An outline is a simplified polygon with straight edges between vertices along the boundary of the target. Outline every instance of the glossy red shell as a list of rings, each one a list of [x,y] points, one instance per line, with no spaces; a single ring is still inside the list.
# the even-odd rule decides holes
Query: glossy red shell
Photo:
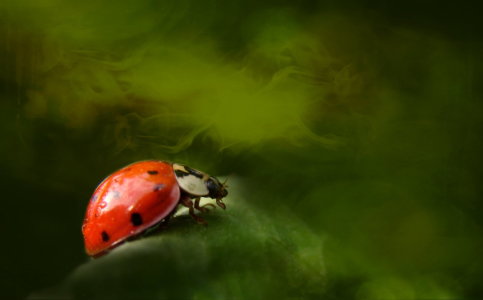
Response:
[[[82,229],[87,255],[96,256],[128,238],[136,235],[159,222],[171,213],[177,205],[180,197],[180,192],[171,163],[159,161],[143,161],[129,165],[107,177],[96,189],[88,206]]]

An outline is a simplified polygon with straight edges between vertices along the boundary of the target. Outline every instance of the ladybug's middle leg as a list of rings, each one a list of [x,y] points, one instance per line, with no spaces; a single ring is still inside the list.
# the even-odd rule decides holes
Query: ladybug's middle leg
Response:
[[[208,224],[207,223],[204,219],[196,215],[194,209],[193,204],[190,198],[186,197],[183,197],[180,201],[180,203],[184,206],[189,208],[189,213],[192,218],[198,223],[204,225]]]
[[[210,210],[206,207],[209,206],[215,208],[216,208],[215,205],[214,205],[210,203],[204,205],[200,207],[200,197],[198,197],[197,199],[196,197],[194,204],[194,208],[202,212],[207,212]]]

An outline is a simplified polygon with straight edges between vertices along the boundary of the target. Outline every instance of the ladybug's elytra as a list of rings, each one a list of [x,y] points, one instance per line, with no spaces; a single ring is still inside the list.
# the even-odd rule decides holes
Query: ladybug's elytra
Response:
[[[200,197],[209,197],[216,200],[217,205],[225,209],[225,204],[221,201],[227,194],[226,186],[217,179],[205,173],[180,164],[152,160],[134,163],[115,172],[106,178],[96,189],[88,206],[82,229],[87,254],[96,257],[103,255],[110,249],[129,238],[137,235],[151,227],[169,219],[175,213],[178,203],[189,208],[189,213],[199,224],[207,224],[204,220],[195,214],[195,209],[204,212],[208,210],[206,206],[216,207],[212,204],[199,205]]]

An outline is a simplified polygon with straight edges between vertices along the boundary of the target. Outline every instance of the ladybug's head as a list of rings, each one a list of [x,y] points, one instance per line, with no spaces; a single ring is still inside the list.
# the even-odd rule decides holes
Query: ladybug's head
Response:
[[[218,206],[225,208],[225,204],[220,200],[228,195],[227,184],[221,182],[216,178],[198,170],[179,164],[173,164],[173,169],[180,188],[186,193],[194,197],[209,197],[215,199]]]
[[[217,205],[223,208],[224,209],[226,208],[224,203],[223,203],[221,199],[227,196],[228,192],[227,189],[226,180],[225,183],[221,183],[219,180],[214,177],[209,177],[207,181],[206,180],[206,185],[209,191],[209,192],[208,196],[211,198],[216,199]]]

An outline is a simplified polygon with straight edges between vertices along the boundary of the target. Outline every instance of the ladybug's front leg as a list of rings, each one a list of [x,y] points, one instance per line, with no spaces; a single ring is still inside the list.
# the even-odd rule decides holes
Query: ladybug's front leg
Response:
[[[194,209],[193,204],[190,198],[188,197],[183,197],[180,199],[180,203],[184,206],[189,208],[189,213],[194,220],[198,223],[204,225],[208,224],[207,223],[204,219],[196,215]]]
[[[194,204],[194,208],[202,212],[208,212],[209,210],[209,209],[205,207],[210,206],[216,209],[215,205],[214,205],[210,203],[204,205],[200,207],[200,197],[198,197],[197,199],[196,197]]]
[[[216,201],[217,205],[223,209],[225,210],[226,209],[226,205],[223,203],[222,198],[217,198]]]

